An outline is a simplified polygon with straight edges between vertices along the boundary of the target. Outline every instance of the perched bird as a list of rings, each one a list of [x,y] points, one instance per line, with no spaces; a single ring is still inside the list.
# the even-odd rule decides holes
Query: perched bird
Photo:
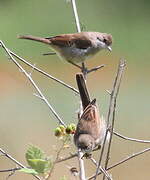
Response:
[[[87,89],[86,86],[84,78],[82,74],[76,74],[76,79],[78,87],[80,94],[81,100],[82,102],[83,112],[79,118],[79,122],[78,122],[76,131],[74,135],[74,142],[78,149],[82,149],[80,150],[84,152],[89,152],[93,150],[96,146],[101,145],[104,139],[105,134],[106,130],[106,125],[105,120],[101,117],[100,116],[98,108],[96,104],[96,99],[95,99],[91,101],[90,100],[89,94]]]
[[[63,34],[52,37],[45,38],[37,37],[29,35],[23,35],[18,37],[18,38],[23,39],[25,39],[37,41],[47,44],[55,51],[58,56],[70,63],[80,68],[82,68],[80,66],[75,63],[80,63],[85,61],[85,60],[90,58],[96,54],[101,50],[103,49],[107,49],[110,51],[111,51],[112,37],[110,34],[97,32],[80,32],[82,33],[67,34]]]

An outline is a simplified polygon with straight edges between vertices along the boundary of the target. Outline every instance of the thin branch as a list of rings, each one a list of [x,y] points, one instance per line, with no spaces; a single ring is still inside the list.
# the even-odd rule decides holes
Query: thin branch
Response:
[[[0,152],[6,157],[9,159],[22,168],[28,168],[25,166],[14,158],[3,150],[4,149],[0,148]],[[39,176],[35,175],[33,175],[36,179],[41,180],[41,178]]]
[[[81,31],[80,23],[78,14],[76,4],[76,0],[71,0],[72,7],[75,20],[76,28],[78,33],[82,32]],[[87,72],[86,71],[85,63],[83,61],[82,64],[82,71],[84,75],[85,79],[86,79]]]
[[[73,158],[78,156],[78,153],[71,153],[71,155],[65,157],[57,160],[56,163],[59,163],[64,161],[69,160]],[[91,152],[94,152],[100,149],[98,148],[100,147],[97,147]]]
[[[150,140],[144,140],[132,138],[127,137],[120,134],[116,132],[113,132],[113,134],[120,138],[124,139],[125,140],[133,141],[139,143],[150,143]]]
[[[83,157],[83,153],[79,148],[78,151],[78,155],[79,167],[80,171],[79,172],[79,176],[80,180],[86,180],[85,175],[85,171]]]
[[[58,159],[56,162],[57,163],[58,163],[69,160],[73,158],[78,156],[78,153],[73,153],[75,154],[72,154],[63,158]]]
[[[78,90],[74,88],[60,80],[47,73],[40,69],[36,67],[21,57],[15,54],[15,53],[8,49],[9,52],[15,57],[30,67],[31,67],[35,70],[47,77],[57,82],[66,87],[70,89],[76,93],[79,94]]]
[[[100,166],[99,168],[102,173],[106,175],[104,176],[106,176],[108,180],[112,180],[112,179],[108,172]],[[95,159],[91,157],[90,159],[97,167],[98,165],[98,164]]]
[[[41,91],[32,78],[23,68],[16,60],[9,51],[6,47],[2,41],[0,41],[2,47],[6,52],[8,54],[10,58],[14,63],[21,71],[29,80],[32,85],[36,90],[41,98],[40,99],[42,98],[43,100],[49,108],[59,122],[61,124],[65,126],[65,124],[59,116],[54,109],[50,104]]]
[[[59,158],[61,152],[64,148],[64,146],[65,142],[63,142],[61,146],[57,152],[56,154],[56,158],[54,162],[53,161],[53,165],[49,173],[48,172],[48,176],[44,179],[46,180],[50,179],[51,176],[54,170],[56,164]]]
[[[125,68],[126,63],[125,62],[124,60],[120,60],[118,67],[118,69],[116,77],[114,82],[112,91],[110,97],[110,103],[108,112],[107,121],[107,128],[109,127],[111,114],[113,113],[112,124],[111,129],[112,127],[112,131],[114,126],[115,111],[116,103],[116,99],[118,94],[121,81],[123,72]],[[102,159],[104,153],[105,145],[108,133],[108,131],[107,129],[101,151],[99,160],[97,169],[96,170],[96,175],[94,179],[95,180],[96,180],[97,175],[99,166],[101,165]],[[105,164],[105,169],[106,169],[108,162],[110,150],[112,138],[112,133],[110,133],[110,137],[109,142],[107,154]]]
[[[146,148],[148,149],[145,149],[139,152],[135,153],[133,153],[133,154],[129,156],[114,164],[110,166],[106,169],[107,171],[112,169],[120,165],[121,164],[122,164],[128,161],[129,160],[134,158],[147,152],[150,151],[150,148]],[[92,177],[87,178],[87,180],[91,180],[95,178],[96,174],[94,175],[90,176]],[[98,174],[97,175],[103,174],[101,173],[103,172],[98,172]]]
[[[20,167],[16,168],[8,169],[0,170],[0,174],[2,172],[7,172],[16,171],[21,169],[23,168]]]
[[[76,4],[76,0],[71,0],[72,7],[75,19],[75,21],[77,32],[79,32],[80,34],[81,30],[80,23],[78,14]]]
[[[84,162],[82,158],[83,157],[83,153],[78,149],[78,155],[79,165],[80,171],[79,176],[80,180],[85,180],[85,175]],[[74,15],[76,27],[77,28],[77,32],[80,33],[81,31],[80,23],[78,14],[76,4],[76,0],[71,0],[72,7]],[[86,68],[85,67],[84,61],[82,64],[82,72],[85,72]],[[83,75],[86,77],[86,74]]]
[[[120,86],[122,78],[122,76],[126,66],[126,62],[124,60],[120,60],[118,68],[118,70],[115,81],[112,92],[112,107],[109,108],[112,109],[112,113],[113,113],[112,117],[112,121],[111,130],[113,132],[110,132],[110,138],[108,143],[108,147],[105,163],[105,169],[107,169],[107,166],[110,158],[109,155],[110,157],[110,152],[112,140],[113,133],[115,120],[116,106],[116,102],[119,91]],[[105,175],[103,178],[103,180],[105,179]],[[110,112],[111,114],[111,111]]]

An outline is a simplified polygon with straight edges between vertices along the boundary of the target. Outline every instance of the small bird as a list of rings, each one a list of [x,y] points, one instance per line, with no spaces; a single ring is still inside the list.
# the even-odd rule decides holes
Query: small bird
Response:
[[[82,152],[88,153],[92,151],[96,146],[101,145],[104,139],[106,130],[106,125],[105,121],[102,116],[101,118],[100,116],[98,108],[96,104],[96,99],[94,99],[91,101],[90,102],[90,97],[87,89],[86,86],[84,78],[82,74],[76,74],[76,79],[80,95],[82,103],[83,111],[83,112],[79,118],[79,121],[77,125],[77,128],[74,135],[74,142],[78,149],[81,149]]]
[[[52,37],[45,38],[37,37],[29,35],[22,35],[17,37],[20,39],[26,39],[41,42],[49,45],[56,53],[59,57],[76,66],[80,68],[82,68],[80,66],[75,63],[81,63],[90,58],[96,54],[101,50],[103,49],[107,49],[110,51],[112,51],[111,47],[112,41],[112,37],[110,34],[97,32],[80,32],[82,33],[64,34],[63,34]]]

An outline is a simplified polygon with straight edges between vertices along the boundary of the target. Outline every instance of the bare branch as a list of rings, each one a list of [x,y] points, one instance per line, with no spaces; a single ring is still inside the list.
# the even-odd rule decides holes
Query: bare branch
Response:
[[[110,113],[114,113],[113,114],[112,116],[112,120],[111,131],[113,132],[110,132],[110,138],[108,143],[108,147],[105,163],[105,169],[107,169],[107,166],[110,158],[109,155],[110,157],[110,152],[112,140],[113,133],[115,120],[116,104],[117,97],[118,95],[121,82],[123,73],[125,69],[126,63],[124,60],[120,60],[117,73],[114,84],[111,97],[112,101],[111,99],[112,104],[110,105],[113,106],[108,109],[110,109]],[[105,175],[103,178],[103,180],[105,179]],[[112,108],[112,112],[111,111]]]
[[[112,132],[110,134],[110,138],[109,140],[107,153],[106,157],[105,166],[105,170],[107,167],[107,163],[108,165],[110,151],[112,138],[112,134],[114,126],[115,115],[116,103],[116,99],[118,94],[121,81],[122,77],[122,75],[124,71],[126,64],[124,60],[120,60],[118,67],[118,69],[116,77],[114,82],[112,91],[111,92],[110,98],[110,102],[108,114],[107,119],[107,128],[109,127],[111,115],[113,113],[111,129],[112,129]],[[107,136],[108,132],[108,131],[107,129],[106,133],[102,147],[102,149],[100,155],[99,161],[96,172],[96,176],[95,176],[94,180],[96,180],[97,175],[99,166],[101,165],[103,155],[106,141]]]
[[[112,179],[108,172],[100,166],[99,169],[104,175],[105,173],[105,177],[106,176],[108,180],[112,180]],[[90,159],[97,167],[98,165],[98,164],[95,159],[91,157]]]
[[[80,168],[79,175],[80,180],[86,180],[85,175],[85,171],[83,157],[83,153],[79,148],[78,153],[79,167]]]
[[[0,41],[2,48],[4,48],[4,49],[9,56],[10,58],[15,64],[22,72],[29,80],[32,85],[37,91],[39,95],[47,105],[51,111],[57,119],[58,120],[60,124],[65,125],[65,124],[53,108],[43,94],[32,78],[23,68],[15,59],[6,47],[2,41]]]
[[[112,165],[106,169],[107,171],[113,169],[115,167],[119,166],[119,165],[124,163],[131,159],[143,154],[149,151],[150,151],[150,148],[146,148],[148,149],[145,149],[139,152],[135,153],[134,153],[131,155],[116,163]],[[95,178],[96,174],[94,175],[90,176],[92,177],[87,178],[87,180],[91,180]],[[98,172],[98,174],[97,175],[103,174],[101,173],[103,172]]]
[[[54,115],[59,122],[61,124],[65,126],[65,124],[59,116],[54,109],[50,104],[41,91],[32,78],[23,68],[15,59],[6,47],[2,41],[0,41],[2,47],[6,52],[9,56],[12,61],[21,71],[29,80],[32,85],[36,90],[41,98],[46,104]]]
[[[0,174],[2,172],[9,172],[13,171],[13,172],[21,169],[21,167],[16,168],[8,169],[0,170]]]
[[[75,19],[75,21],[77,32],[81,32],[81,30],[79,18],[76,5],[76,0],[71,0],[72,7]]]
[[[139,143],[150,143],[150,140],[143,140],[132,138],[127,137],[120,134],[116,132],[113,132],[114,136],[115,134],[116,136],[121,138],[125,140],[133,141]]]
[[[53,161],[52,169],[51,167],[50,171],[45,179],[46,180],[50,179],[51,176],[53,172],[58,159],[59,159],[60,154],[64,148],[64,146],[65,142],[63,142],[61,146],[57,152],[56,154],[56,158],[54,162]]]
[[[60,159],[58,159],[56,163],[59,163],[64,161],[69,160],[73,158],[78,156],[78,153],[74,153],[72,154],[71,152],[71,155],[65,157]],[[99,147],[96,147],[92,152],[99,150]]]
[[[15,53],[8,49],[8,50],[12,55],[18,59],[23,62],[30,67],[34,68],[35,70],[47,77],[55,81],[68,88],[72,90],[73,91],[78,94],[79,93],[78,90],[77,90],[69,85],[58,79],[54,77],[40,69],[36,67],[21,57],[15,54]]]
[[[58,159],[56,162],[57,163],[63,162],[64,161],[69,160],[73,158],[78,156],[78,153],[73,153],[75,154],[72,154],[63,158]]]

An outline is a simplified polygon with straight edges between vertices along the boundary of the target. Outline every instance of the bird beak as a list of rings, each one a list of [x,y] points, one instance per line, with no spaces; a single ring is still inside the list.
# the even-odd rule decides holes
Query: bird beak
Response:
[[[110,46],[107,46],[107,48],[111,53],[112,49]]]

